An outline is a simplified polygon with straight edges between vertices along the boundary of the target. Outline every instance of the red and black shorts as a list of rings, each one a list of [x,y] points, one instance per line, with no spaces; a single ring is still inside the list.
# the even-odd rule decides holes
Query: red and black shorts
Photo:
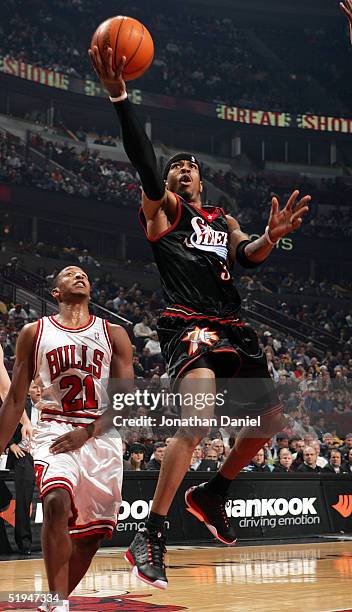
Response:
[[[221,386],[224,380],[236,378],[232,394],[239,405],[260,404],[262,411],[279,404],[278,396],[268,370],[266,357],[259,345],[258,337],[253,328],[236,317],[228,318],[212,317],[195,312],[183,306],[175,305],[164,310],[159,318],[158,331],[163,356],[166,362],[168,375],[174,383],[192,369],[204,367],[213,370]]]

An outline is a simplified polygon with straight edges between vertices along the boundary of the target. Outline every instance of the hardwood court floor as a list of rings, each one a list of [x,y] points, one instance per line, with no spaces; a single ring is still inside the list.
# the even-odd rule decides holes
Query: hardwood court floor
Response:
[[[123,550],[105,548],[100,550],[87,575],[75,592],[70,609],[101,612],[105,609],[136,612],[171,612],[182,609],[192,612],[269,612],[280,609],[296,612],[303,609],[313,612],[323,612],[341,610],[352,610],[352,541],[332,541],[310,544],[296,544],[228,547],[170,547],[168,558],[169,589],[160,591],[142,583],[133,577],[123,557]],[[0,591],[46,591],[46,584],[43,560],[0,561]],[[0,603],[0,610],[15,609]],[[16,609],[23,610],[20,603]]]

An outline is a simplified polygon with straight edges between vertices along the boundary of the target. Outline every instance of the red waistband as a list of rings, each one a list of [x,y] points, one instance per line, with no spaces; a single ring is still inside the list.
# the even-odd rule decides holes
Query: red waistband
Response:
[[[247,323],[241,322],[238,318],[234,318],[234,316],[225,318],[220,316],[207,315],[203,313],[198,313],[186,307],[180,305],[176,305],[173,307],[168,307],[162,312],[160,316],[174,317],[178,317],[187,320],[195,319],[196,320],[204,320],[218,322],[222,324],[230,324],[234,326],[245,326]]]

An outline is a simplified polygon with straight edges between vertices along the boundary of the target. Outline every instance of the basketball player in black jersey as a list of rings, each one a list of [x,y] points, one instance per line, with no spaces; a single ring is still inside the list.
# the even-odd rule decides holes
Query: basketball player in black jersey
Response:
[[[310,195],[298,200],[298,191],[293,192],[285,207],[280,210],[278,200],[273,197],[268,224],[263,235],[253,242],[242,232],[237,221],[219,208],[202,207],[201,167],[194,155],[187,153],[176,155],[167,164],[162,178],[158,173],[154,150],[134,112],[133,105],[129,102],[122,74],[125,58],[121,61],[115,73],[112,68],[112,49],[108,50],[109,62],[104,66],[96,46],[90,53],[92,63],[102,83],[109,93],[120,121],[125,151],[139,174],[143,189],[140,217],[157,263],[167,306],[159,321],[160,342],[170,377],[178,379],[181,392],[196,383],[198,392],[215,394],[217,376],[238,376],[249,379],[246,392],[263,425],[263,433],[243,428],[221,470],[210,482],[188,490],[185,497],[188,509],[196,515],[221,542],[231,545],[237,539],[225,512],[228,488],[235,477],[263,445],[266,439],[281,429],[283,422],[282,407],[277,397],[255,331],[239,320],[240,298],[232,280],[230,267],[236,261],[244,267],[253,268],[265,260],[279,239],[300,227],[303,216],[307,213]],[[165,547],[165,519],[174,496],[189,467],[194,448],[207,433],[204,429],[180,429],[168,445],[161,468],[151,511],[145,529],[137,534],[126,555],[136,575],[147,583],[166,589],[167,583],[164,561]]]

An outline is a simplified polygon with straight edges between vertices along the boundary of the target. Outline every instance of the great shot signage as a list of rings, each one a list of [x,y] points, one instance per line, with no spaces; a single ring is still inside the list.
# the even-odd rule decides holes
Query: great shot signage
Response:
[[[213,103],[148,93],[132,87],[129,91],[130,99],[136,104],[142,104],[146,106],[170,110],[185,111],[218,119],[242,124],[280,128],[293,128],[305,130],[348,134],[352,133],[352,118],[323,116],[308,113],[300,114],[293,114],[272,110],[249,109],[218,103]],[[10,56],[1,56],[0,61],[0,72],[46,86],[79,94],[96,97],[106,97],[106,93],[98,82],[88,79],[79,79],[52,69],[27,63]]]

